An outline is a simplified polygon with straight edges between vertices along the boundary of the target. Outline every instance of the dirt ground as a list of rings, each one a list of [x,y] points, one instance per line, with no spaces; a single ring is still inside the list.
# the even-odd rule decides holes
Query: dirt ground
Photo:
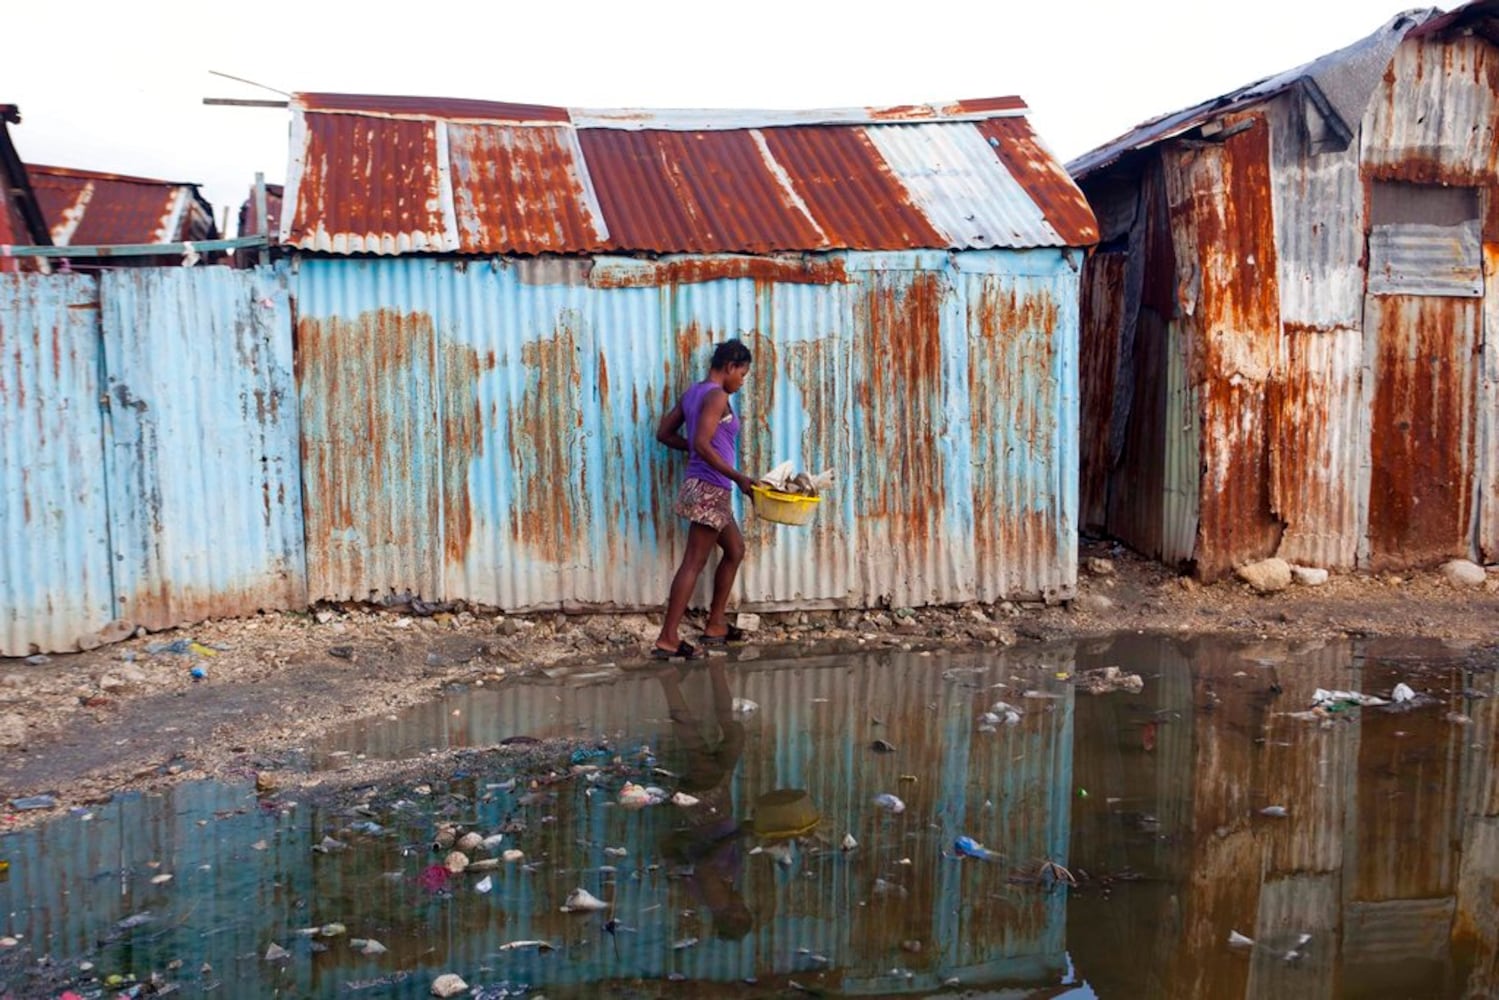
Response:
[[[392,608],[332,607],[191,625],[79,654],[0,660],[0,831],[42,818],[55,810],[19,811],[7,805],[18,797],[49,793],[61,808],[98,801],[117,791],[203,777],[243,776],[280,760],[330,726],[363,719],[378,720],[454,685],[507,685],[538,679],[551,683],[604,683],[630,669],[650,666],[645,656],[660,619],[645,615],[511,615],[410,605]],[[1112,545],[1084,544],[1077,600],[1061,606],[1015,603],[936,608],[764,614],[753,645],[730,654],[743,659],[856,649],[903,648],[985,648],[1129,631],[1233,634],[1286,639],[1353,636],[1432,637],[1499,644],[1499,567],[1491,567],[1485,586],[1456,588],[1437,570],[1381,576],[1337,575],[1320,587],[1297,586],[1265,596],[1232,579],[1206,587]]]

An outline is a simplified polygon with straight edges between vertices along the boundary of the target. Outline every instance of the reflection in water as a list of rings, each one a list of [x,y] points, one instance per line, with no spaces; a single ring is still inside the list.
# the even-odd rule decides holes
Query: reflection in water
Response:
[[[1494,679],[1472,656],[1433,644],[1250,644],[1133,637],[980,657],[865,656],[790,663],[727,663],[722,659],[599,687],[539,686],[470,693],[427,706],[380,730],[336,735],[325,749],[401,757],[434,746],[490,746],[511,735],[564,736],[608,743],[601,773],[528,771],[511,786],[515,755],[475,754],[444,787],[371,789],[366,812],[261,808],[251,790],[207,784],[126,800],[0,841],[10,872],[0,886],[0,932],[25,938],[0,956],[0,995],[35,996],[37,958],[51,955],[57,986],[86,959],[105,974],[162,972],[187,996],[424,996],[435,975],[454,970],[474,985],[529,984],[554,996],[595,994],[603,983],[641,995],[673,990],[742,993],[749,978],[763,995],[801,985],[844,994],[921,993],[954,981],[1018,996],[1483,996],[1495,991],[1499,930],[1499,782],[1493,765]],[[493,891],[480,893],[477,873],[422,883],[438,821],[497,832],[526,858],[487,873]],[[1385,694],[1401,679],[1435,700],[1406,711],[1359,709],[1318,722],[1292,718],[1321,686]],[[1146,676],[1143,695],[1078,696],[1060,675],[1114,663]],[[614,804],[625,778],[698,800],[631,811]],[[559,905],[578,886],[610,904],[602,914],[561,914]],[[968,835],[998,853],[991,861],[955,856],[956,838]],[[1022,709],[1014,726],[983,716],[999,700]],[[1082,882],[1075,890],[1055,884],[1051,864],[1066,865]],[[362,955],[349,938],[376,938],[389,952]],[[347,936],[298,934],[337,921]],[[351,846],[325,854],[313,850],[327,835]],[[904,812],[874,805],[882,792],[900,797]],[[292,952],[279,962],[263,959],[272,942]],[[1235,931],[1255,944],[1230,947]]]

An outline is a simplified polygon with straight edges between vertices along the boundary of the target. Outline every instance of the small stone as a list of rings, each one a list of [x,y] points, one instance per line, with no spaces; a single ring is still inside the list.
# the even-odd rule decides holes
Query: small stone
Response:
[[[447,973],[436,978],[430,988],[431,995],[441,998],[447,998],[457,996],[468,991],[470,987],[462,978],[455,974]]]
[[[317,623],[321,625],[327,625],[334,621],[337,616],[332,610],[323,609],[316,612],[314,616]]]
[[[460,851],[452,851],[445,857],[444,864],[448,871],[455,873],[462,873],[469,865],[469,859],[467,855]]]
[[[495,631],[505,636],[515,636],[522,628],[515,618],[502,617],[496,620],[495,627]]]
[[[1323,568],[1309,567],[1294,565],[1291,568],[1292,579],[1298,586],[1317,587],[1324,585],[1329,580],[1329,571]]]
[[[319,929],[319,935],[323,937],[335,937],[344,935],[348,929],[343,923],[333,922],[321,926]]]
[[[101,690],[105,692],[115,691],[126,686],[126,682],[112,673],[106,673],[100,676],[98,683]]]
[[[51,658],[44,654],[35,654],[30,656],[26,657],[25,661],[28,665],[37,666],[45,665],[51,662]]]
[[[1115,607],[1114,602],[1105,595],[1092,593],[1084,593],[1075,598],[1073,603],[1075,608],[1082,611],[1095,614],[1110,611]]]
[[[1290,586],[1292,578],[1291,567],[1284,559],[1271,558],[1239,567],[1236,572],[1239,577],[1260,593],[1265,594],[1281,591]]]
[[[456,845],[458,850],[470,855],[479,849],[484,843],[484,839],[482,835],[471,831],[459,838]]]
[[[1469,588],[1483,586],[1487,579],[1487,575],[1482,567],[1468,560],[1457,559],[1449,561],[1442,566],[1442,572],[1450,585],[1460,588]]]
[[[1116,572],[1115,564],[1107,558],[1091,557],[1086,560],[1085,566],[1088,573],[1095,576],[1104,577],[1114,576]]]
[[[760,615],[752,613],[741,613],[736,616],[736,627],[745,632],[750,633],[758,631],[761,626],[761,620]]]

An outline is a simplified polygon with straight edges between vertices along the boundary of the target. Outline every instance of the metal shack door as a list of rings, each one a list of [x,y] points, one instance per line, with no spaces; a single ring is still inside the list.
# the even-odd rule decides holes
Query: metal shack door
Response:
[[[1477,397],[1482,315],[1482,285],[1476,191],[1376,181],[1372,189],[1368,290],[1365,303],[1365,355],[1372,379],[1371,474],[1366,562],[1375,570],[1423,565],[1475,555]]]

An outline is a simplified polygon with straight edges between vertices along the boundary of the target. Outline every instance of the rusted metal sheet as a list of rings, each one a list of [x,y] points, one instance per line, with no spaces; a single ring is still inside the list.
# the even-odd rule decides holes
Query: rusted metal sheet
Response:
[[[1425,565],[1471,555],[1477,483],[1476,448],[1480,303],[1472,299],[1370,296],[1366,308],[1365,351],[1372,360],[1374,386],[1371,415],[1372,475],[1368,529],[1369,561],[1374,568]]]
[[[1262,118],[1244,118],[1244,127],[1220,143],[1172,147],[1164,155],[1176,257],[1183,262],[1182,329],[1190,359],[1189,380],[1200,399],[1202,474],[1195,564],[1198,575],[1210,581],[1230,571],[1235,564],[1272,555],[1279,544],[1282,525],[1274,518],[1270,504],[1267,393],[1279,355],[1281,331],[1270,181],[1269,128]]]
[[[1439,38],[1415,37],[1402,42],[1369,106],[1361,132],[1363,161],[1369,176],[1381,180],[1482,187],[1493,184],[1499,165],[1499,133],[1492,124],[1499,119],[1499,53],[1492,43],[1474,35]]]
[[[1499,243],[1486,243],[1484,247],[1486,292],[1483,307],[1483,343],[1478,400],[1480,426],[1478,439],[1481,449],[1478,466],[1481,471],[1478,544],[1485,562],[1499,562]]]
[[[268,270],[213,268],[122,269],[99,276],[108,407],[107,469],[116,617],[155,629],[211,617],[240,617],[262,609],[301,608],[306,604],[296,402],[291,339],[291,310],[285,275]]]
[[[27,164],[27,171],[56,246],[165,243],[216,238],[217,233],[211,209],[194,184],[128,176],[55,166]]]
[[[35,262],[27,263],[10,256],[3,248],[10,246],[50,244],[50,236],[30,183],[27,171],[12,142],[9,126],[21,122],[20,110],[13,104],[0,104],[0,273],[12,273],[36,268]]]
[[[1096,240],[1096,225],[1082,195],[1023,122],[1024,106],[1012,101],[977,101],[948,106],[796,112],[606,112],[426,99],[300,95],[293,104],[292,158],[281,240],[301,249],[342,253],[583,253],[600,251],[698,253],[944,248],[961,249],[1084,246]]]
[[[1364,337],[1356,328],[1286,333],[1283,361],[1276,379],[1269,388],[1269,433],[1267,444],[1270,466],[1272,506],[1286,524],[1277,555],[1294,563],[1346,570],[1357,566],[1368,481],[1361,472],[1370,439],[1361,392]]]
[[[1455,226],[1417,224],[1374,227],[1369,236],[1368,291],[1377,295],[1410,295],[1479,298],[1483,293],[1479,222],[1476,217],[1469,222]]]
[[[314,599],[412,593],[509,607],[659,606],[684,536],[670,509],[681,468],[679,457],[653,442],[654,424],[691,382],[703,376],[712,344],[738,335],[758,359],[739,405],[744,421],[741,464],[756,471],[787,459],[811,469],[834,468],[841,482],[810,528],[799,532],[746,522],[750,552],[738,596],[743,607],[828,607],[1069,596],[1075,583],[1077,261],[1055,251],[1011,253],[837,255],[802,268],[794,282],[731,276],[735,263],[706,257],[702,266],[724,266],[724,277],[674,283],[675,267],[610,259],[525,262],[303,260],[297,281],[311,591]]]
[[[1116,388],[1125,304],[1125,278],[1129,255],[1123,252],[1101,252],[1090,256],[1084,265],[1080,309],[1080,527],[1097,532],[1107,527],[1107,505],[1112,459],[1109,431]]]
[[[0,274],[0,442],[0,523],[6,527],[0,542],[0,656],[23,656],[38,650],[49,652],[73,650],[79,637],[97,630],[113,617],[104,468],[97,283],[94,278],[76,275]]]

